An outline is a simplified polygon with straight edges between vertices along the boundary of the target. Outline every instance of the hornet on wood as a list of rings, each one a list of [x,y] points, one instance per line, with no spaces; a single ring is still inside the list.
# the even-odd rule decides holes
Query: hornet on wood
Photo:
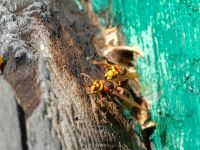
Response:
[[[124,94],[124,89],[117,84],[118,83],[114,81],[98,80],[93,81],[95,80],[93,80],[87,75],[83,73],[80,74],[84,76],[85,76],[91,80],[92,82],[93,83],[87,86],[90,88],[90,94],[97,94],[95,95],[99,94],[100,98],[100,100],[106,99],[104,98],[107,96],[113,97],[111,96],[117,97],[121,100],[124,101],[133,107],[135,107],[144,111],[149,111],[143,108],[132,99],[128,97],[125,95]]]

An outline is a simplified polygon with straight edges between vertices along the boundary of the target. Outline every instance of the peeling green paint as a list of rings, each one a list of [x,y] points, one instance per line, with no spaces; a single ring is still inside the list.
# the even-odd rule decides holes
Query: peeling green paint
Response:
[[[200,132],[199,128],[200,120],[200,35],[200,0],[171,0],[167,1],[163,0],[109,0],[93,0],[92,2],[95,9],[98,14],[106,13],[111,15],[112,13],[113,25],[120,25],[122,32],[126,38],[128,45],[138,45],[145,53],[145,57],[139,60],[138,70],[140,74],[140,78],[143,89],[143,93],[150,100],[152,105],[151,111],[153,119],[155,119],[157,123],[157,128],[151,138],[154,143],[156,149],[168,149],[172,150],[179,149],[199,149],[200,145]],[[112,11],[110,14],[107,10],[112,3]]]

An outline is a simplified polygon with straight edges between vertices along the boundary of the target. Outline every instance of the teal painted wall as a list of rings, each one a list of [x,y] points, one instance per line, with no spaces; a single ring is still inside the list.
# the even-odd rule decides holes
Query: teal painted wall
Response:
[[[149,98],[151,102],[151,111],[153,119],[157,121],[157,128],[151,138],[155,145],[155,149],[168,149],[172,150],[179,149],[183,149],[187,150],[192,149],[200,149],[200,130],[199,126],[200,122],[200,0],[117,0],[92,0],[95,11],[99,14],[103,13],[112,14],[113,21],[113,25],[119,24],[122,32],[126,38],[127,45],[138,45],[145,53],[145,57],[139,60],[138,70],[140,74],[140,78],[143,89],[143,94]],[[105,11],[109,8],[109,5],[112,6],[112,12]]]

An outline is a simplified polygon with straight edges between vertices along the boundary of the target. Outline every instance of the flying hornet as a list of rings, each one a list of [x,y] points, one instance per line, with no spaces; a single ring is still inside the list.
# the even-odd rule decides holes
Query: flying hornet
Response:
[[[90,94],[94,94],[99,95],[100,99],[100,101],[104,99],[105,99],[106,96],[114,97],[118,97],[121,100],[129,104],[130,106],[135,107],[144,111],[149,111],[143,108],[132,99],[128,97],[124,94],[124,89],[118,85],[118,83],[114,81],[102,80],[92,80],[89,76],[84,73],[81,73],[81,75],[85,76],[91,80],[92,82],[92,84],[88,85],[90,92]]]
[[[106,69],[104,77],[106,78],[104,79],[111,80],[115,80],[115,78],[118,78],[116,79],[120,81],[130,78],[134,78],[138,77],[136,72],[131,72],[133,73],[128,72],[126,68],[125,70],[125,68],[118,65],[112,64],[110,64],[105,61],[92,61],[92,64],[94,64],[102,66]]]

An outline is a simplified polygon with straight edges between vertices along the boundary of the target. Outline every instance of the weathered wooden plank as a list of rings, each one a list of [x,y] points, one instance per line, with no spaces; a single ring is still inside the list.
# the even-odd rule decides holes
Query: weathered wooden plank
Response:
[[[17,104],[16,103],[15,94],[13,90],[7,81],[2,78],[2,76],[0,76],[0,138],[0,149],[3,150],[21,150],[22,148],[22,143],[20,127],[20,122],[18,116]]]
[[[16,94],[18,104],[22,107],[26,117],[27,140],[28,148],[33,150],[44,149],[97,149],[127,149],[133,147],[144,149],[144,147],[134,132],[131,136],[135,141],[133,146],[129,139],[131,135],[126,130],[120,126],[114,121],[109,124],[100,124],[94,106],[94,98],[90,98],[85,92],[83,81],[80,75],[81,71],[87,73],[93,78],[101,78],[102,74],[99,68],[88,63],[88,58],[97,58],[96,53],[91,41],[91,37],[95,34],[98,29],[91,23],[87,15],[79,12],[73,0],[64,0],[60,1],[54,1],[54,3],[26,3],[26,1],[18,1],[19,9],[15,8],[15,1],[8,1],[6,5],[0,4],[4,16],[0,18],[2,23],[0,32],[3,36],[0,40],[2,44],[0,45],[1,51],[7,62],[5,67],[4,76],[13,88]]]

